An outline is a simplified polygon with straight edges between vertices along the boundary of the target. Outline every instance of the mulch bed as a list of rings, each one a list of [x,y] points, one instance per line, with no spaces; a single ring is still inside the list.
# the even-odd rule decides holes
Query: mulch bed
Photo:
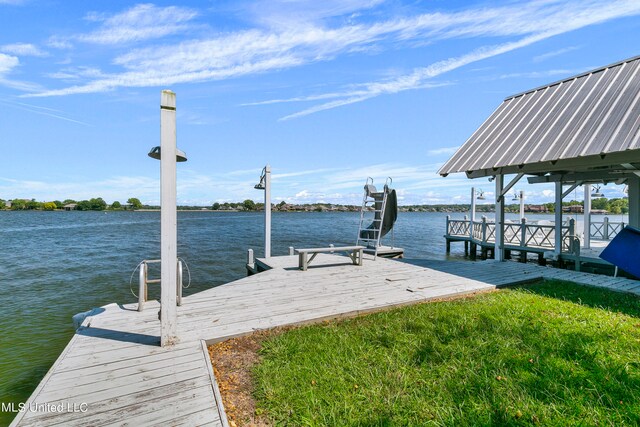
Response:
[[[269,427],[273,425],[263,416],[256,412],[255,401],[252,394],[253,388],[253,367],[260,362],[259,352],[263,341],[269,337],[282,332],[283,327],[271,330],[257,331],[252,334],[220,342],[209,346],[208,350],[228,420],[231,427],[253,426],[262,427]]]

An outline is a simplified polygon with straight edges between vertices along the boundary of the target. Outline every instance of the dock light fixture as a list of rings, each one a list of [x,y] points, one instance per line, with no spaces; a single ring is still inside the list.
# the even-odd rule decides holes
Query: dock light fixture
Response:
[[[513,196],[512,201],[518,201],[520,200],[519,196],[517,192],[514,192]]]
[[[259,183],[254,186],[255,189],[261,190],[265,190],[266,188],[266,183],[265,185],[266,177],[266,165],[263,169],[261,174]]]
[[[160,146],[156,146],[152,148],[148,154],[148,156],[152,158],[157,160],[161,160],[161,148]],[[178,149],[176,149],[176,162],[186,162],[187,160],[186,154],[182,151]]]
[[[605,194],[601,193],[601,186],[599,185],[595,185],[595,189],[591,196],[597,198],[601,198],[605,196],[603,195]]]
[[[271,255],[271,186],[271,170],[270,165],[267,164],[263,169],[261,174],[259,183],[254,186],[255,189],[264,190],[265,194],[264,201],[265,222],[264,229],[264,254],[265,258],[269,258]]]
[[[484,195],[484,191],[480,190],[477,190],[476,195],[477,193],[477,200],[484,200],[487,198]]]

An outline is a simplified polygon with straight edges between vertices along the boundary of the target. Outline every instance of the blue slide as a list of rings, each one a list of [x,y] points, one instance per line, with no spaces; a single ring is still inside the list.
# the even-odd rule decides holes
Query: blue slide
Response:
[[[627,225],[609,244],[600,255],[600,257],[618,267],[628,273],[633,275],[637,278],[640,278],[640,230]]]

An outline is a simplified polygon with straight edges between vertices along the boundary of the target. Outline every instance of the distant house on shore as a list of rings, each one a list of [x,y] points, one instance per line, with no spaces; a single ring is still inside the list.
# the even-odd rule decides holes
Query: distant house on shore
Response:
[[[548,207],[544,205],[526,205],[525,207],[525,211],[535,213],[548,213],[549,211]]]
[[[581,205],[571,205],[567,206],[563,206],[562,211],[568,213],[583,213],[584,211],[583,206]]]
[[[64,204],[63,208],[65,211],[69,211],[76,210],[77,208],[77,204],[75,203],[70,203],[65,205]]]

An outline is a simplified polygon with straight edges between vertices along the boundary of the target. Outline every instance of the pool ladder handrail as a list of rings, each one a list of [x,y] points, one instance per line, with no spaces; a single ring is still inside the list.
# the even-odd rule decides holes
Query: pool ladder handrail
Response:
[[[148,264],[156,264],[161,262],[160,258],[153,260],[144,260],[140,263],[139,276],[138,307],[138,311],[141,312],[144,308],[144,304],[147,300],[148,296],[148,284],[161,283],[161,279],[149,279],[148,274]],[[177,306],[182,306],[183,268],[182,260],[178,259],[177,262],[177,267],[176,300]]]

